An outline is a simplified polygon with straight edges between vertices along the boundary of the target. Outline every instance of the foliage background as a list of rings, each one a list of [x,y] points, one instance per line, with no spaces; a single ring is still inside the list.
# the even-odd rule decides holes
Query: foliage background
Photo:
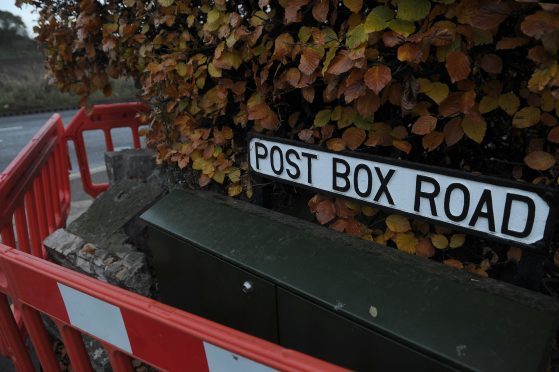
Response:
[[[40,109],[58,109],[78,106],[81,97],[71,92],[62,92],[50,84],[45,67],[45,56],[40,44],[28,37],[24,24],[20,18],[6,11],[0,11],[0,115],[17,113]],[[101,92],[95,93],[89,98],[89,103],[113,102],[117,100],[134,100],[138,92],[133,81],[123,79],[113,80],[114,94],[110,97],[105,97]]]
[[[59,88],[87,97],[95,91],[111,94],[110,78],[131,77],[142,87],[142,97],[151,107],[142,119],[151,126],[147,136],[150,145],[157,150],[157,161],[195,175],[199,187],[222,185],[229,195],[255,198],[274,208],[285,204],[286,200],[298,207],[303,199],[318,222],[331,228],[482,275],[498,278],[556,295],[559,278],[554,258],[556,241],[548,248],[547,260],[526,251],[457,234],[445,228],[394,215],[388,216],[367,206],[317,195],[310,197],[301,191],[275,184],[263,188],[248,175],[245,150],[246,134],[252,130],[323,146],[335,151],[346,149],[501,177],[556,188],[558,175],[559,111],[559,6],[528,1],[498,0],[398,0],[376,1],[350,0],[164,0],[152,1],[130,0],[17,0],[37,6],[41,13],[38,40],[44,45],[51,76]]]

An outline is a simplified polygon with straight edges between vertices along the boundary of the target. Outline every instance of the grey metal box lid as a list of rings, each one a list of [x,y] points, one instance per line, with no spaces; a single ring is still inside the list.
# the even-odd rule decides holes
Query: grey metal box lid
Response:
[[[556,301],[545,296],[489,279],[480,278],[458,270],[366,241],[341,234],[320,226],[226,197],[207,192],[174,191],[159,201],[140,217],[148,223],[238,266],[257,274],[281,286],[361,324],[410,345],[415,345],[460,365],[490,370],[505,370],[513,366],[517,370],[529,370],[545,368],[541,364],[550,347],[555,331],[559,313]]]

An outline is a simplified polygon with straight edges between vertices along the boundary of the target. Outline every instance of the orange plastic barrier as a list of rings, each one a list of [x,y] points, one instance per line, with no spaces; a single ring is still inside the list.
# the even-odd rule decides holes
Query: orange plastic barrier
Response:
[[[66,129],[66,139],[74,142],[82,184],[85,192],[94,197],[108,188],[108,183],[96,184],[92,182],[83,133],[87,131],[102,130],[104,135],[106,151],[113,151],[114,147],[112,137],[111,130],[117,128],[130,128],[133,141],[134,148],[140,148],[141,144],[139,134],[140,121],[137,117],[137,114],[145,109],[145,105],[138,103],[119,103],[121,104],[96,105],[89,112],[84,108],[80,109],[76,115],[71,121]]]
[[[68,176],[69,163],[63,123],[59,115],[55,113],[0,175],[0,230],[3,243],[39,257],[47,257],[43,249],[42,242],[51,232],[65,224],[70,208],[70,186]]]
[[[33,370],[31,360],[12,315],[6,296],[11,298],[24,315],[24,324],[28,331],[42,366],[47,371],[58,369],[49,339],[42,325],[40,314],[48,316],[56,321],[75,371],[88,371],[92,368],[79,333],[84,333],[101,341],[108,350],[114,371],[132,371],[131,356],[159,369],[169,371],[267,371],[273,369],[288,371],[342,371],[338,367],[265,341],[99,281],[5,246],[0,245],[0,310],[0,324],[11,348],[13,360],[20,371]]]
[[[131,127],[135,148],[140,147],[137,113],[143,106],[137,103],[96,106],[90,116],[81,109],[65,131],[59,115],[53,115],[50,119],[0,176],[0,229],[2,241],[0,245],[0,354],[11,358],[19,371],[35,371],[26,342],[28,336],[44,371],[58,371],[60,368],[53,351],[53,345],[43,321],[45,317],[51,318],[58,328],[74,371],[91,371],[92,367],[81,336],[86,334],[100,341],[108,352],[113,371],[132,371],[132,357],[161,370],[172,371],[270,371],[275,369],[289,371],[340,371],[339,367],[279,346],[58,266],[45,260],[47,254],[41,242],[55,229],[64,226],[70,209],[69,161],[66,139],[74,140],[84,187],[89,194],[97,195],[109,186],[92,184],[83,135],[86,130],[104,130],[107,150],[113,150],[110,129],[117,127]]]

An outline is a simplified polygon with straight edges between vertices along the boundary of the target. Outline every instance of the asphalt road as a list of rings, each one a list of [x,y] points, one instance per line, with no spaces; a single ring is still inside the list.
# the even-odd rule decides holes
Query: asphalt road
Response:
[[[0,172],[4,170],[7,166],[23,148],[40,128],[50,117],[52,113],[35,114],[18,116],[0,117]],[[101,131],[84,132],[84,139],[86,146],[91,169],[98,169],[104,166],[104,158],[105,146],[104,137]],[[112,132],[114,145],[116,150],[132,146],[132,137],[129,129],[117,129]],[[72,117],[76,114],[76,110],[60,112],[64,124],[68,125]],[[69,142],[69,148],[73,172],[77,172],[77,163],[75,158],[75,154],[72,142]]]

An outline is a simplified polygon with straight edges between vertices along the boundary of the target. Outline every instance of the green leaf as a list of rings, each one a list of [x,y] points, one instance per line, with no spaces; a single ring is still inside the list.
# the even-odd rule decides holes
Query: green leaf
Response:
[[[217,10],[212,10],[208,12],[207,17],[207,23],[213,24],[219,20],[221,13]],[[160,2],[163,0],[159,0]],[[163,1],[167,1],[169,0],[165,0]]]
[[[158,2],[161,6],[166,7],[167,7],[173,4],[174,2],[174,0],[158,0]]]
[[[112,33],[117,31],[119,27],[118,24],[114,23],[106,23],[108,24],[103,24],[103,31],[107,33]]]
[[[398,5],[397,18],[408,21],[417,21],[421,20],[426,17],[429,13],[431,8],[431,4],[429,0],[399,0]]]
[[[357,48],[362,44],[368,40],[368,35],[365,31],[365,27],[364,24],[359,24],[350,31],[348,33],[346,40],[346,46],[351,49]]]
[[[331,110],[327,109],[326,110],[322,110],[317,113],[314,120],[314,126],[317,127],[321,127],[325,125],[330,121],[331,115]]]
[[[354,13],[358,13],[361,9],[363,4],[363,1],[361,0],[343,0],[343,4]]]
[[[391,9],[385,6],[377,6],[370,12],[366,19],[365,24],[365,29],[367,33],[381,31],[388,27],[388,22],[393,19],[394,13]]]
[[[394,19],[389,22],[388,21],[388,26],[391,30],[396,32],[406,37],[415,32],[415,24],[412,22],[398,19]]]
[[[185,77],[187,72],[187,66],[186,64],[181,62],[182,63],[178,63],[176,67],[177,72],[181,77]]]
[[[328,51],[324,60],[323,65],[322,74],[324,75],[328,68],[331,62],[335,56],[337,51],[337,48],[335,47],[331,47],[333,48],[328,49]]]
[[[362,129],[369,131],[371,128],[373,121],[373,117],[367,119],[358,114],[355,117],[354,121],[354,125],[359,128]]]
[[[311,27],[303,26],[299,29],[298,35],[299,41],[303,42],[301,43],[306,43],[310,38],[312,31]]]

